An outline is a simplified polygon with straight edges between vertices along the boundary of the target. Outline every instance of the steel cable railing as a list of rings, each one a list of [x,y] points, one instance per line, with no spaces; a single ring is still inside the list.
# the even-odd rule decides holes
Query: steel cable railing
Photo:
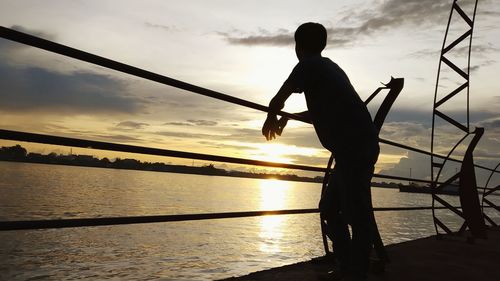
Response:
[[[0,26],[0,37],[13,41],[55,53],[100,66],[145,79],[181,89],[205,96],[210,97],[265,112],[269,112],[268,107],[232,96],[208,89],[191,84],[165,76],[116,61],[99,56],[60,44],[8,28]],[[382,143],[393,146],[428,155],[434,155],[429,152],[392,141],[390,140],[380,139],[380,143]],[[281,110],[278,114],[294,120],[310,123],[299,115],[288,113]],[[487,170],[492,171],[494,170],[485,166],[476,165],[476,167]],[[435,157],[445,159],[446,157],[438,154],[434,154]],[[450,158],[448,160],[456,162],[461,162],[461,160]]]
[[[81,139],[48,135],[14,131],[0,129],[0,139],[48,144],[53,145],[60,145],[64,146],[86,148],[133,153],[160,156],[212,161],[236,164],[250,165],[289,169],[316,172],[325,172],[326,168],[311,166],[274,162],[270,162],[257,160],[205,154],[172,150],[121,144]],[[397,180],[410,181],[430,184],[432,181],[428,180],[389,175],[379,174],[375,173],[373,177],[378,178]],[[441,181],[436,184],[443,184]]]
[[[0,139],[14,140],[56,145],[104,150],[161,156],[181,158],[191,159],[213,161],[240,164],[293,169],[317,172],[324,172],[325,168],[302,165],[271,162],[231,157],[179,151],[122,144],[113,143],[73,138],[23,132],[4,130],[0,129]]]
[[[43,220],[7,221],[0,222],[0,231],[24,230],[35,229],[64,228],[80,227],[103,226],[133,224],[188,221],[235,218],[251,217],[273,215],[282,215],[305,214],[319,213],[319,209],[292,209],[290,210],[279,210],[259,211],[237,212],[215,213],[189,214],[169,215],[136,216],[122,217],[86,218],[63,219]],[[372,210],[381,212],[396,211],[410,211],[431,210],[433,207],[416,206],[414,207],[377,207]],[[446,209],[446,207],[435,207],[435,209]],[[493,208],[486,205],[485,208]]]
[[[188,91],[268,113],[268,107],[211,90],[115,61],[24,33],[0,26],[0,37],[17,42],[104,67]],[[262,166],[320,172],[325,172],[325,168],[310,166],[262,161],[230,157],[187,152],[145,147],[63,137],[4,130],[0,130],[0,138],[3,139],[88,148],[153,155],[205,160],[230,163]],[[302,209],[297,210],[262,211],[250,212],[199,214],[156,216],[105,218],[46,220],[38,221],[14,221],[0,222],[0,230],[51,228],[86,226],[108,225],[176,221],[239,217],[286,214],[315,213],[318,209]],[[381,143],[440,158],[446,159],[446,157],[392,141],[381,139]],[[407,180],[415,182],[431,183],[431,180],[416,179],[387,175],[375,174],[373,177],[398,180]],[[420,210],[432,209],[430,207],[403,207],[399,208],[374,208],[375,211]],[[298,115],[280,111],[278,114],[292,119],[308,123],[305,119]],[[476,165],[476,167],[494,172],[500,172],[484,166]],[[462,162],[456,159],[448,158],[449,161]]]

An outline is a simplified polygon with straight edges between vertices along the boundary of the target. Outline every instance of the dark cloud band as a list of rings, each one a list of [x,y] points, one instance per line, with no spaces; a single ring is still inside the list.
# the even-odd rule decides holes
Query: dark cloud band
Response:
[[[14,67],[0,62],[0,110],[8,112],[43,112],[47,113],[100,114],[132,113],[140,111],[146,102],[141,99],[127,94],[126,84],[122,81],[103,75],[81,72],[66,74],[62,74],[35,67]]]
[[[422,0],[388,0],[374,3],[367,8],[360,9],[358,7],[347,10],[339,21],[338,27],[328,27],[328,45],[336,48],[352,44],[364,37],[380,31],[389,30],[393,30],[405,26],[421,27],[444,23],[450,11],[450,1]],[[237,30],[231,33],[221,32],[217,33],[221,36],[230,44],[252,46],[262,45],[271,46],[286,46],[294,44],[293,32],[285,29],[280,29],[274,33],[262,28],[256,32],[249,35]],[[461,1],[461,7],[467,11],[473,8],[473,1]],[[349,22],[353,26],[342,26],[342,22]],[[487,16],[497,16],[497,15],[489,13],[482,13]],[[485,0],[481,5],[487,4],[492,1]]]

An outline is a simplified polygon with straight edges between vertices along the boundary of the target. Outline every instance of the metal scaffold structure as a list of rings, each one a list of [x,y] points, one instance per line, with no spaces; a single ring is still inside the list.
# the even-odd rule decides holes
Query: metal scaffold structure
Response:
[[[474,237],[485,237],[485,227],[483,215],[480,206],[475,174],[473,158],[473,151],[484,132],[484,128],[476,128],[471,131],[469,111],[470,66],[473,32],[478,0],[467,2],[454,0],[451,9],[440,55],[432,114],[431,159],[431,188],[432,192],[433,220],[438,237],[443,232],[450,234],[455,232],[440,216],[443,216],[443,211],[437,211],[436,207],[444,207],[453,214],[464,220],[457,232],[461,233],[468,228]],[[454,207],[450,200],[438,195],[442,190],[451,187],[458,188],[461,208]],[[453,174],[449,172],[450,157],[455,153],[461,155],[463,161]],[[444,148],[450,146],[451,135],[459,139],[451,141],[452,148],[444,159],[435,157],[436,153],[443,153]],[[466,112],[460,111],[466,116],[452,116],[457,114],[456,109],[466,107]],[[466,13],[463,8],[464,4],[473,8],[472,12]],[[467,147],[461,150],[467,139],[471,139]],[[448,44],[450,36],[453,41]]]

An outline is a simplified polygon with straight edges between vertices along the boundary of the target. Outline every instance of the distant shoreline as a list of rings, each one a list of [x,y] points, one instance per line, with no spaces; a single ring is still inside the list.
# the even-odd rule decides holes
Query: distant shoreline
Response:
[[[259,173],[259,174],[243,172],[233,171],[239,173],[247,174],[247,176],[243,175],[219,174],[202,173],[190,172],[168,171],[162,171],[150,170],[127,168],[103,167],[96,166],[74,165],[55,163],[32,162],[24,161],[18,161],[6,160],[0,159],[0,162],[20,163],[37,164],[51,165],[68,166],[76,167],[99,168],[109,169],[128,170],[158,172],[170,173],[199,175],[214,176],[233,177],[242,178],[265,179],[274,179],[279,180],[301,182],[318,183],[322,183],[322,177],[320,181],[310,177],[301,177],[294,175],[287,175],[271,174]],[[372,187],[382,188],[397,189],[401,186],[401,184],[393,183],[384,183],[372,182]],[[286,179],[287,176],[297,177],[299,179]],[[188,165],[183,167],[189,167]]]
[[[144,162],[134,159],[125,159],[117,158],[112,161],[107,158],[100,159],[90,155],[79,155],[69,154],[67,155],[57,154],[53,152],[45,155],[38,153],[29,152],[19,144],[11,147],[0,147],[0,161],[40,164],[59,165],[102,168],[132,170],[144,171],[163,172],[186,174],[247,178],[264,179],[273,179],[289,181],[319,183],[323,183],[323,176],[311,177],[307,177],[290,174],[254,173],[216,168],[213,164],[202,166],[192,166],[167,164],[159,162]],[[383,183],[372,182],[373,187],[398,189],[402,184],[381,182]]]
[[[315,178],[307,177],[303,177],[291,174],[287,174],[283,175],[279,174],[254,173],[235,171],[227,171],[222,169],[214,168],[216,170],[221,170],[227,173],[214,172],[210,170],[209,166],[194,167],[178,165],[170,165],[184,168],[185,172],[183,169],[178,170],[174,169],[170,170],[155,170],[135,168],[130,168],[105,166],[97,166],[78,164],[70,164],[56,163],[44,162],[22,161],[0,159],[1,162],[19,163],[36,164],[52,165],[65,166],[108,169],[125,170],[145,171],[152,172],[172,173],[181,174],[203,175],[210,176],[217,176],[232,177],[243,178],[266,179],[272,179],[288,181],[306,182],[317,183],[322,183],[322,180],[316,180]]]
[[[29,152],[19,144],[11,147],[0,147],[0,161],[16,162],[74,166],[119,169],[175,173],[220,176],[236,177],[247,178],[272,179],[306,182],[311,182],[322,183],[323,176],[313,177],[305,177],[292,174],[253,173],[240,171],[228,170],[217,168],[212,164],[201,166],[197,166],[175,165],[158,162],[144,162],[134,159],[125,159],[117,158],[112,161],[107,158],[100,159],[90,155],[79,155],[71,154],[65,155],[53,153],[45,154]]]

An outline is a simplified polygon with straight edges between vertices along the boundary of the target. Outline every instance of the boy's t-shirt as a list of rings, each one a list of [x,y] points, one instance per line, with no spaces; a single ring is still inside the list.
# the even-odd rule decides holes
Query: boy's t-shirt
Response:
[[[343,150],[355,149],[360,144],[377,140],[378,136],[378,132],[373,123],[370,115],[364,103],[360,98],[353,87],[344,71],[335,63],[328,58],[319,55],[302,59],[295,67],[286,82],[298,93],[304,92],[309,113],[316,132],[322,145],[327,149],[336,153]]]

